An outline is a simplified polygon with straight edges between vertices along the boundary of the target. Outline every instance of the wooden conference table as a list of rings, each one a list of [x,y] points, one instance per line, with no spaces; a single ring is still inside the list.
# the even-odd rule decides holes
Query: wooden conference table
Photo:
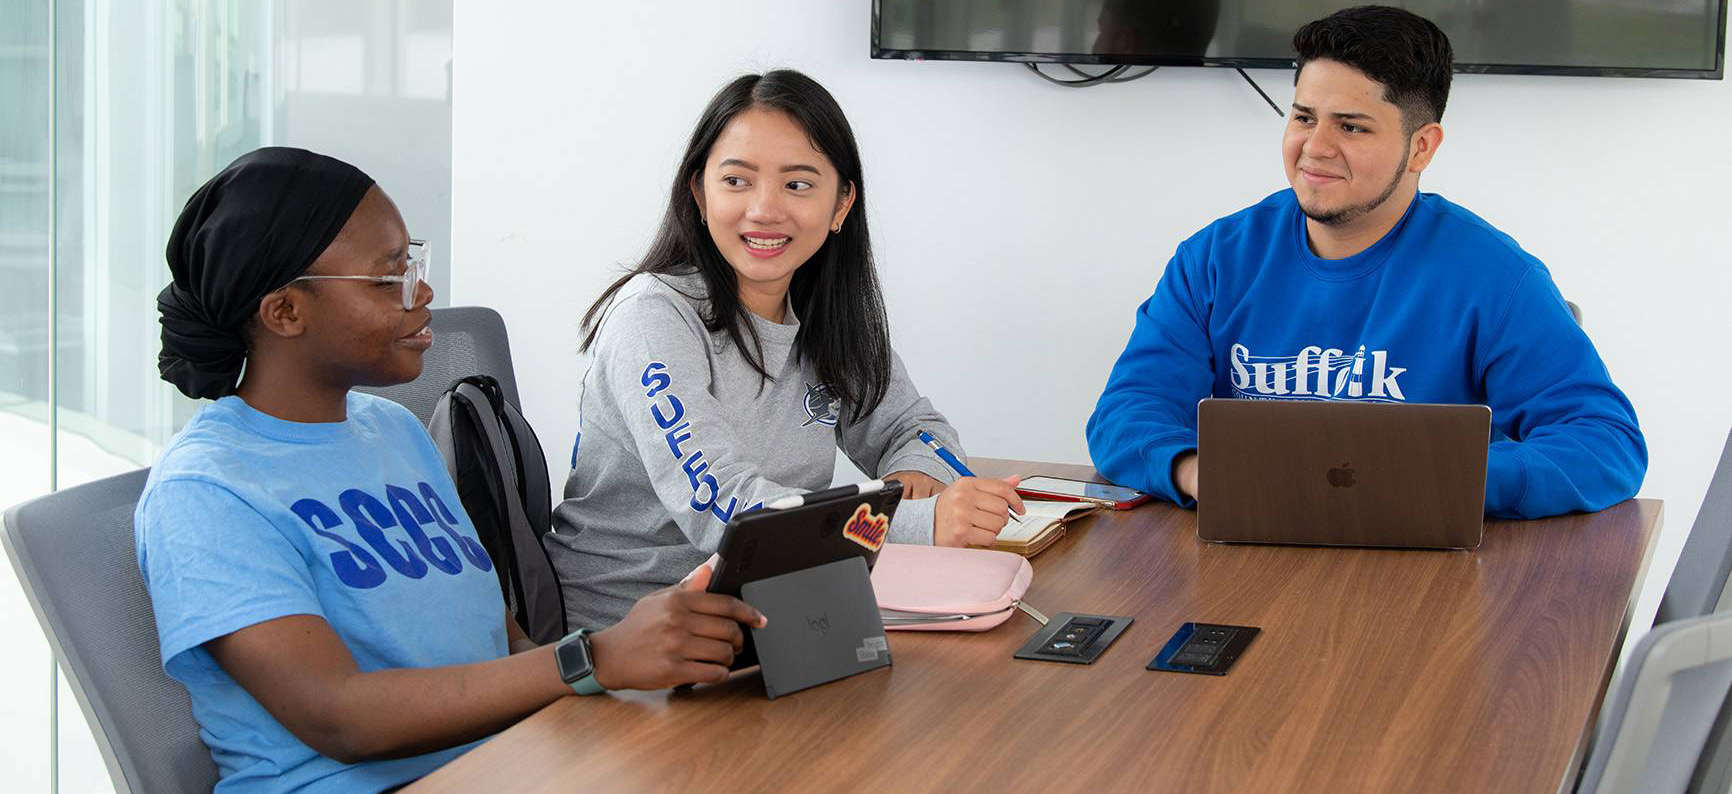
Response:
[[[755,670],[689,692],[633,692],[557,701],[405,791],[412,792],[790,791],[1553,792],[1572,784],[1662,518],[1661,502],[1633,499],[1599,513],[1528,522],[1489,522],[1482,548],[1469,552],[1226,546],[1197,540],[1193,513],[1160,503],[1087,518],[1032,561],[1036,574],[1025,600],[1048,614],[1066,611],[1135,616],[1135,623],[1091,666],[1013,660],[1012,654],[1038,627],[1023,614],[987,633],[891,632],[894,666],[770,701]],[[1226,677],[1146,671],[1143,667],[1178,626],[1188,620],[1256,626],[1264,629]],[[976,459],[980,474],[1039,473],[1093,479],[1088,467]]]

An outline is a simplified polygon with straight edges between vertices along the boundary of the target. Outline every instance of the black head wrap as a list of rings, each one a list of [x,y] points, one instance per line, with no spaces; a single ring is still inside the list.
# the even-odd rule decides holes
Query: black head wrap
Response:
[[[247,353],[244,327],[263,297],[303,274],[335,238],[374,181],[359,169],[336,159],[300,149],[271,147],[245,154],[198,189],[183,208],[167,244],[166,257],[174,281],[158,295],[162,346],[158,361],[160,376],[189,397],[215,399],[234,392]]]

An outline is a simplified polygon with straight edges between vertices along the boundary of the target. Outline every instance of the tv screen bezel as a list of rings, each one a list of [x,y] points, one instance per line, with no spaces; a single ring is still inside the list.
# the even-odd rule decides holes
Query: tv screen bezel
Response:
[[[1295,65],[1291,58],[1235,58],[1073,54],[997,51],[892,49],[881,46],[880,0],[871,0],[871,58],[881,60],[938,60],[1046,64],[1156,66],[1192,66],[1252,69],[1292,69]],[[1491,74],[1724,80],[1728,0],[1719,0],[1720,26],[1716,36],[1715,65],[1710,69],[1647,68],[1633,67],[1454,63],[1454,72],[1460,74]]]

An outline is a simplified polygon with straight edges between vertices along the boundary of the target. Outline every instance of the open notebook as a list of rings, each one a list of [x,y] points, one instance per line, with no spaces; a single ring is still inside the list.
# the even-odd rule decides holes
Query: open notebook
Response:
[[[1084,502],[1071,502],[1024,500],[1025,513],[1020,522],[1012,521],[1002,530],[992,548],[1019,554],[1025,557],[1032,557],[1063,536],[1068,522],[1089,514],[1100,508],[1096,505]]]

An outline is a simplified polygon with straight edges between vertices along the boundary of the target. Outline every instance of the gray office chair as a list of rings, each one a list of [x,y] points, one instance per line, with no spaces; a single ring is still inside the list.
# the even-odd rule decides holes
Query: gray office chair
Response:
[[[1729,435],[1704,499],[1657,611],[1655,625],[1660,627],[1725,611],[1732,612],[1732,594],[1728,588],[1728,580],[1732,575],[1732,434]],[[1723,690],[1712,698],[1719,708],[1697,761],[1689,790],[1725,794],[1732,785],[1732,696]]]
[[[163,673],[153,612],[136,561],[133,513],[149,470],[140,470],[67,489],[12,507],[0,518],[0,537],[61,668],[93,732],[116,791],[137,793],[210,791],[218,778],[208,747],[201,742],[186,689]]]
[[[1708,788],[1696,776],[1727,690],[1732,687],[1732,612],[1677,621],[1657,627],[1641,639],[1603,705],[1593,743],[1577,790],[1578,794],[1656,794],[1676,792],[1724,792],[1726,787]]]
[[[363,387],[356,390],[388,398],[407,407],[425,424],[431,419],[435,407],[443,392],[457,379],[478,374],[490,375],[498,381],[507,400],[521,410],[505,327],[502,318],[494,310],[482,307],[452,307],[432,310],[431,327],[435,335],[433,346],[423,355],[424,370],[417,379],[408,383],[385,387]]]
[[[1565,299],[1566,306],[1573,319],[1578,326],[1582,326],[1583,318],[1582,311],[1578,304]]]
[[[1732,607],[1727,588],[1728,577],[1732,572],[1732,434],[1729,435],[1704,499],[1658,608],[1656,625],[1709,614]]]

